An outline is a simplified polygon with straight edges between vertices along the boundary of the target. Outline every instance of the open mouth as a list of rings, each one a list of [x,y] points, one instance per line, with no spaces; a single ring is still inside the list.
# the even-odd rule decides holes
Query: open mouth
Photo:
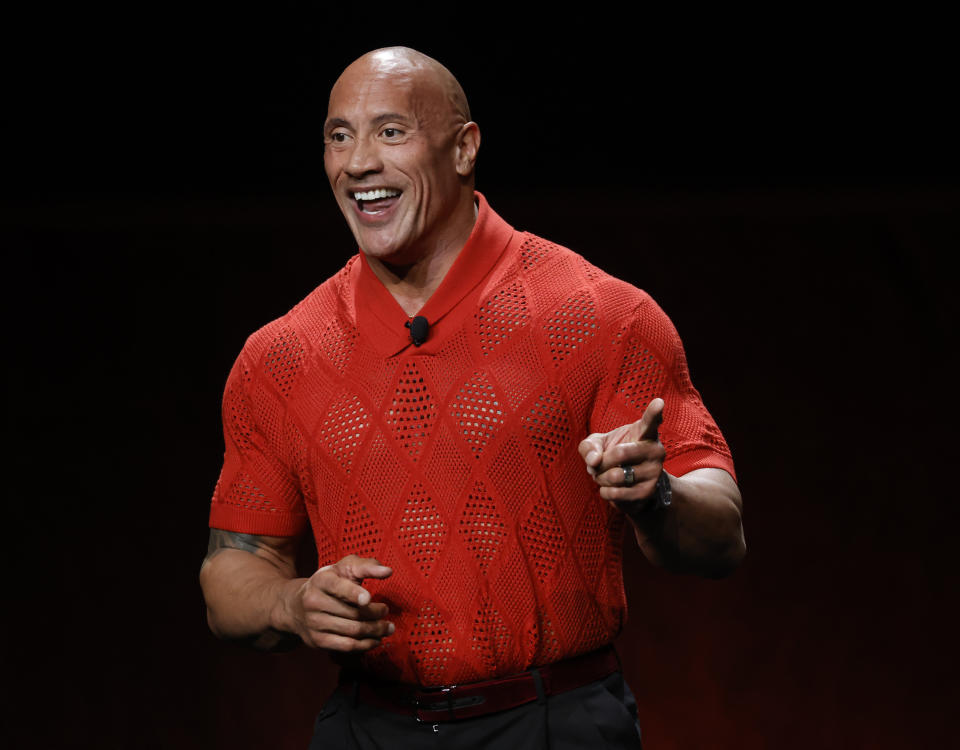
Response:
[[[383,212],[393,205],[402,193],[401,190],[389,188],[379,188],[377,189],[362,191],[353,191],[353,197],[357,204],[360,211],[366,214],[375,215]]]

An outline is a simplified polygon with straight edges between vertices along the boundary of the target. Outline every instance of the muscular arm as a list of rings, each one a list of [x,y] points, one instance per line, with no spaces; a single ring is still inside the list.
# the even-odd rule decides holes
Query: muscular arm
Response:
[[[200,582],[207,606],[207,619],[212,632],[220,638],[250,642],[256,648],[272,650],[291,643],[291,629],[281,627],[277,618],[285,588],[297,585],[295,563],[297,540],[293,538],[253,535],[211,528],[207,554],[200,569]]]
[[[385,604],[371,602],[369,593],[360,585],[366,577],[385,578],[393,572],[375,560],[350,555],[334,564],[322,567],[309,578],[297,577],[295,568],[296,538],[261,536],[211,529],[209,548],[200,571],[200,581],[207,606],[208,623],[217,637],[246,641],[261,649],[276,649],[298,638],[309,646],[339,651],[363,651],[374,647],[393,630],[393,625],[384,619],[388,609]]]
[[[655,399],[638,422],[623,426],[607,433],[595,433],[581,442],[580,451],[589,472],[600,487],[600,495],[628,514],[641,550],[651,562],[675,572],[692,573],[709,577],[722,577],[733,571],[743,559],[746,549],[741,519],[742,501],[736,483],[726,471],[713,468],[698,469],[681,476],[670,476],[673,503],[665,509],[654,509],[654,491],[663,466],[665,452],[657,437],[657,427],[662,419],[663,399]],[[635,482],[632,486],[625,486],[624,464],[634,466]]]
[[[672,571],[718,578],[730,574],[743,559],[746,549],[741,520],[741,495],[732,477],[723,469],[705,468],[692,471],[684,475],[670,477],[673,495],[671,506],[663,510],[629,515],[638,542],[646,557],[652,562]]]

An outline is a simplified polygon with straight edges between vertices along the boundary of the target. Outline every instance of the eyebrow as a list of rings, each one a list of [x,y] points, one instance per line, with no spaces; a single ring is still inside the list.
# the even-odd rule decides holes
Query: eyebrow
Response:
[[[371,125],[376,126],[386,122],[393,121],[408,122],[410,117],[394,112],[380,114],[371,120]],[[332,117],[327,120],[324,126],[324,131],[327,132],[338,127],[351,127],[351,123],[345,119],[338,117]]]
[[[327,120],[324,125],[324,131],[326,132],[334,128],[341,127],[349,127],[349,122],[342,118],[334,117]]]
[[[398,121],[407,122],[409,118],[408,117],[398,113],[384,113],[374,118],[370,124],[377,125],[390,121]]]

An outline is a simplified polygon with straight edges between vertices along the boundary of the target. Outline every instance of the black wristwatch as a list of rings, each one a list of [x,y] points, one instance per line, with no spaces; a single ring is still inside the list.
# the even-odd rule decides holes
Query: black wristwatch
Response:
[[[672,499],[672,489],[669,476],[666,471],[661,471],[651,497],[646,502],[634,501],[621,501],[616,503],[619,508],[629,516],[637,520],[647,519],[652,514],[662,510],[671,505]]]
[[[669,476],[666,471],[662,470],[655,487],[654,496],[656,499],[654,505],[647,507],[651,511],[659,511],[671,505],[672,499],[672,487]]]

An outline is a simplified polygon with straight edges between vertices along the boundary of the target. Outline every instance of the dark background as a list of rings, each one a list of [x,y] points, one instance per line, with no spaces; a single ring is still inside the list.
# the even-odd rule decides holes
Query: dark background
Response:
[[[732,578],[718,582],[676,577],[650,568],[629,542],[626,563],[631,620],[619,642],[649,748],[941,747],[952,734],[956,688],[956,493],[948,482],[954,466],[955,256],[960,245],[960,176],[954,111],[956,62],[943,18],[665,17],[579,8],[604,22],[572,16],[566,33],[490,9],[417,17],[411,9],[379,6],[360,11],[293,3],[251,13],[232,8],[88,8],[7,22],[1,238],[5,259],[6,432],[9,606],[3,659],[10,747],[301,748],[334,673],[320,654],[261,655],[217,642],[207,633],[196,575],[206,545],[208,504],[223,452],[218,406],[227,372],[248,333],[284,312],[341,265],[355,248],[325,184],[320,133],[328,88],[345,65],[368,49],[397,42],[415,46],[447,63],[466,88],[483,135],[477,186],[511,224],[568,245],[607,270],[648,290],[669,313],[685,341],[693,378],[733,449],[744,497],[748,558]]]

